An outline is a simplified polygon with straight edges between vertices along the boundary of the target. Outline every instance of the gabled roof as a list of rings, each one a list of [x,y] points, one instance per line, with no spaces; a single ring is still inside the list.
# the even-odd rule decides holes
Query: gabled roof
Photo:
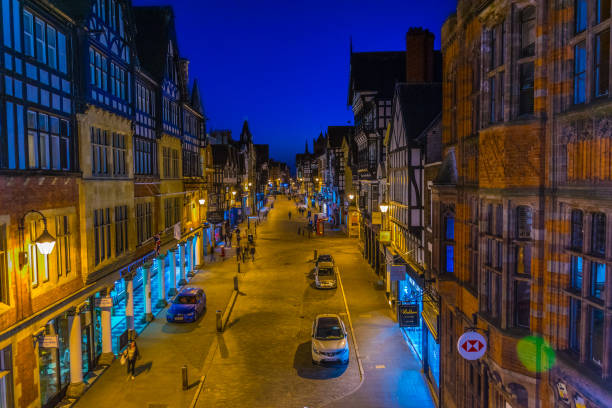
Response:
[[[243,143],[248,143],[252,142],[252,135],[249,129],[248,122],[246,119],[243,124],[242,130],[240,136],[240,142]]]
[[[176,54],[178,55],[178,47],[174,19],[174,14],[171,6],[147,6],[145,7],[133,7],[134,17],[136,28],[136,44],[139,60],[143,68],[152,75],[157,80],[163,78],[166,65],[166,57],[168,49],[168,42],[171,41]]]
[[[353,97],[355,92],[370,91],[376,91],[380,97],[392,98],[394,87],[396,83],[404,81],[406,76],[406,55],[405,51],[389,51],[387,52],[368,52],[352,53],[350,59],[350,68],[349,85],[347,105],[352,105]]]
[[[350,138],[352,134],[353,130],[353,126],[328,126],[327,134],[328,146],[330,148],[342,148],[342,142],[344,138]]]
[[[401,115],[408,140],[415,140],[432,121],[440,114],[442,107],[442,83],[398,83],[395,87],[395,92],[394,103],[400,104],[398,107],[401,111]]]

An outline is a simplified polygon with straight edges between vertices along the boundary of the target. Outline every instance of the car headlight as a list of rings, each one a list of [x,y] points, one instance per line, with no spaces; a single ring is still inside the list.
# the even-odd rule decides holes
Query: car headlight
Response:
[[[313,346],[313,351],[315,354],[319,354],[319,352],[315,346]]]

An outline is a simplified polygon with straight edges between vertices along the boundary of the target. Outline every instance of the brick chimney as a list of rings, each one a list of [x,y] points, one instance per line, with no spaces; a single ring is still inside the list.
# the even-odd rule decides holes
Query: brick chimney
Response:
[[[420,27],[411,27],[406,34],[406,82],[434,82],[434,34],[428,30]]]
[[[179,67],[179,80],[181,95],[185,100],[189,100],[189,93],[188,89],[189,79],[189,60],[181,58],[178,63]]]

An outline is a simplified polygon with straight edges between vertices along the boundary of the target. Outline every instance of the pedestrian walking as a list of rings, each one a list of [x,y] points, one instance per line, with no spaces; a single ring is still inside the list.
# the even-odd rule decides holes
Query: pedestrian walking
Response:
[[[136,360],[140,358],[140,354],[137,346],[135,340],[132,340],[124,351],[122,355],[121,360],[122,364],[127,362],[127,373],[133,381],[135,378],[135,368]]]
[[[221,247],[221,256],[223,262],[225,259],[225,247],[223,244]]]
[[[300,228],[298,225],[297,232],[299,236],[301,232],[300,229]]]
[[[210,247],[210,260],[212,263],[215,259],[214,254],[214,247],[212,244]]]
[[[251,246],[250,252],[253,263],[254,262],[255,252],[255,247],[253,246]]]
[[[243,251],[243,259],[245,263],[246,261],[248,256],[249,250],[248,246],[246,246]]]
[[[236,255],[238,263],[240,261],[241,261],[242,254],[242,250],[240,246],[238,245],[236,248]]]
[[[291,219],[291,217],[292,215],[290,210],[288,213],[288,217],[290,221]]]

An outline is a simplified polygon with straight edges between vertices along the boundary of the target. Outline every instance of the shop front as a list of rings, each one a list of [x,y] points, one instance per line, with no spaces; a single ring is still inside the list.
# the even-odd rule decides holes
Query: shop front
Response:
[[[435,400],[439,402],[440,382],[440,349],[439,326],[440,316],[439,301],[435,296],[428,293],[423,293],[422,310],[421,314],[424,325],[424,350],[423,369]]]
[[[44,333],[39,338],[38,356],[39,360],[39,378],[41,398],[41,404],[43,408],[55,406],[63,397],[70,382],[70,357],[69,344],[68,321],[65,313],[49,321],[45,327]]]

